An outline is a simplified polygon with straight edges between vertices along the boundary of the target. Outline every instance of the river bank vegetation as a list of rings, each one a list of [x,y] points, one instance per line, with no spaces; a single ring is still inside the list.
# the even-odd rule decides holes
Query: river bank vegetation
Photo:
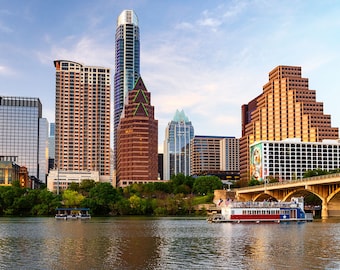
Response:
[[[222,189],[222,182],[217,176],[200,176],[195,178],[181,174],[172,177],[170,181],[158,182],[143,184],[134,184],[124,188],[115,188],[109,183],[97,183],[92,180],[85,180],[80,184],[76,183],[72,183],[69,188],[60,194],[56,194],[47,190],[45,186],[40,189],[21,189],[19,183],[14,182],[12,186],[0,186],[0,216],[49,216],[54,215],[57,207],[89,207],[93,216],[143,215],[153,215],[157,216],[174,215],[190,215],[205,214],[204,210],[198,212],[196,206],[200,204],[212,203],[214,189]]]

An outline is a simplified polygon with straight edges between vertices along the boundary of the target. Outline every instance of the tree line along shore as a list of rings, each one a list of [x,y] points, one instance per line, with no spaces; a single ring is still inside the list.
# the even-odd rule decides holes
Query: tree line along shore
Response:
[[[163,216],[180,215],[206,215],[205,209],[198,211],[196,206],[200,204],[212,203],[215,189],[222,189],[222,182],[217,176],[200,176],[196,178],[179,174],[172,177],[170,181],[149,183],[145,184],[134,184],[124,188],[115,188],[109,183],[99,183],[92,180],[85,180],[80,183],[72,183],[67,189],[58,194],[53,193],[43,186],[39,189],[34,189],[20,188],[19,182],[15,182],[10,186],[0,186],[0,216],[53,216],[56,212],[56,208],[62,207],[89,208],[92,216],[114,216],[137,215]]]

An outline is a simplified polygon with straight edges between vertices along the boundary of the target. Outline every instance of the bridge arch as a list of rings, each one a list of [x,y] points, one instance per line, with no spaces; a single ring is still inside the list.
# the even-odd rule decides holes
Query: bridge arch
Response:
[[[267,193],[263,192],[262,193],[256,194],[253,199],[254,202],[257,201],[269,200],[273,200],[278,201],[278,199],[271,195]]]
[[[340,187],[335,190],[330,194],[329,195],[327,198],[327,203],[329,203],[340,191]]]
[[[306,189],[302,188],[298,188],[298,189],[291,190],[290,192],[285,195],[282,199],[282,201],[286,201],[290,198],[294,196],[300,197],[301,196],[305,198],[307,194],[313,194],[318,197],[322,202],[323,200],[322,196],[311,190]]]
[[[332,216],[339,216],[340,214],[340,187],[339,187],[335,189],[325,198],[325,201],[323,201],[322,208],[322,212],[324,212],[324,206],[327,211],[327,214],[325,211],[325,217]]]

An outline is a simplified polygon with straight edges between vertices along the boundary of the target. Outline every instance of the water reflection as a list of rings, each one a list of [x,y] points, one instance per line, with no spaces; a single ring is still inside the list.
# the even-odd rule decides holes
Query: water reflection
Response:
[[[211,224],[199,219],[164,218],[160,219],[136,218],[96,218],[86,221],[73,221],[55,220],[51,218],[0,218],[0,269],[340,269],[340,222],[317,222],[297,224]]]

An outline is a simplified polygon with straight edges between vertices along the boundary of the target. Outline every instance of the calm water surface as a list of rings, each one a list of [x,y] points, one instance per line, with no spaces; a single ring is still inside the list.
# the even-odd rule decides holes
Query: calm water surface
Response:
[[[263,269],[340,269],[340,221],[320,221],[298,224],[211,224],[202,219],[166,218],[153,219],[143,218],[93,218],[87,221],[71,220],[67,221],[50,218],[0,218],[0,269]]]

